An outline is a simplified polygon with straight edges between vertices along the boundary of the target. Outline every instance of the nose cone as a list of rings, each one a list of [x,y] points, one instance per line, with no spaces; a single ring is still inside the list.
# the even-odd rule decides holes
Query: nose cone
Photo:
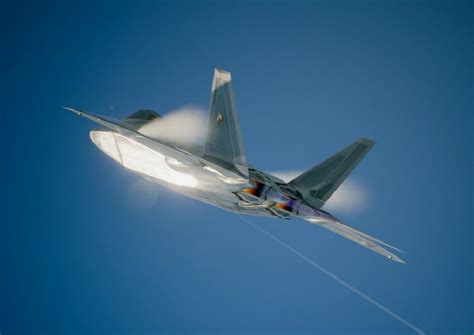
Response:
[[[91,130],[90,133],[90,138],[93,143],[103,152],[118,162],[122,164],[120,155],[114,134],[110,131],[98,130]]]

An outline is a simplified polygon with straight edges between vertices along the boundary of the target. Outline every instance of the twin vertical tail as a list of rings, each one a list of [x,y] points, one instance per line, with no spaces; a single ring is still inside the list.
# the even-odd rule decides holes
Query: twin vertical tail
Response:
[[[289,184],[298,189],[306,202],[316,209],[320,209],[358,164],[371,149],[376,142],[368,139],[362,138],[348,146],[314,167],[292,180]]]
[[[332,195],[375,144],[373,140],[362,138],[338,152],[324,161],[292,180],[289,184],[293,186],[299,190],[304,200],[311,206],[316,209],[320,209]],[[317,217],[302,217],[307,221],[320,226],[355,242],[396,262],[406,263],[396,255],[385,248],[390,248],[400,252],[400,250],[384,242],[344,224],[332,217],[325,218]]]
[[[204,148],[203,157],[208,160],[235,172],[248,179],[248,171],[237,113],[235,99],[232,87],[231,74],[223,70],[215,69],[212,85],[211,95],[210,110],[207,135]]]

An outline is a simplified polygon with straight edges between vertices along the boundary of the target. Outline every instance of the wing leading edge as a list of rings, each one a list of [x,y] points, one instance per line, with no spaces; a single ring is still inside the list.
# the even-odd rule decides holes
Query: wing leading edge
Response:
[[[335,219],[330,221],[328,220],[321,220],[309,218],[303,218],[308,222],[319,225],[319,226],[329,230],[363,246],[396,262],[406,263],[396,255],[389,251],[384,248],[385,247],[395,250],[399,252],[403,252],[395,247],[371,236],[342,223]]]

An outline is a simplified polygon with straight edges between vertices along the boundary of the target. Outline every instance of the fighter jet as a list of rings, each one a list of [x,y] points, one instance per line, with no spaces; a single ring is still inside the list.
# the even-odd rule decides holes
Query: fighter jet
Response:
[[[68,107],[64,108],[99,124],[102,128],[90,130],[90,139],[101,151],[126,168],[146,178],[191,198],[237,213],[261,216],[270,216],[281,219],[299,218],[322,227],[353,241],[396,262],[405,262],[385,248],[399,250],[392,246],[342,223],[332,215],[322,209],[325,203],[375,144],[372,140],[361,138],[322,162],[287,183],[271,174],[258,170],[247,163],[243,145],[230,73],[216,68],[213,76],[207,134],[203,146],[199,147],[180,144],[151,137],[141,130],[150,122],[159,122],[162,116],[152,110],[141,110],[120,121]]]

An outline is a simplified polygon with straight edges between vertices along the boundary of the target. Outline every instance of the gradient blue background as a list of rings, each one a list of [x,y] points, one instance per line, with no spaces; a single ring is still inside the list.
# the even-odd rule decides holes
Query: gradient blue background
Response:
[[[472,197],[473,91],[473,6],[467,2],[373,2],[261,3],[153,4],[134,1],[126,3],[28,3],[2,4],[2,24],[2,181],[0,334],[5,335],[26,333],[63,334],[241,333],[408,334],[411,330],[316,270],[231,214],[158,188],[157,199],[151,207],[139,206],[153,191],[142,192],[136,177],[100,153],[89,140],[88,131],[95,125],[60,108],[64,104],[120,118],[144,107],[163,113],[189,103],[208,107],[212,71],[216,66],[232,72],[248,162],[264,170],[306,169],[362,135],[375,139],[378,144],[353,174],[369,190],[370,202],[363,212],[351,214],[334,213],[344,221],[405,250],[407,265],[395,264],[329,232],[303,222],[255,218],[255,222],[427,332],[439,334],[471,334],[474,330]]]

